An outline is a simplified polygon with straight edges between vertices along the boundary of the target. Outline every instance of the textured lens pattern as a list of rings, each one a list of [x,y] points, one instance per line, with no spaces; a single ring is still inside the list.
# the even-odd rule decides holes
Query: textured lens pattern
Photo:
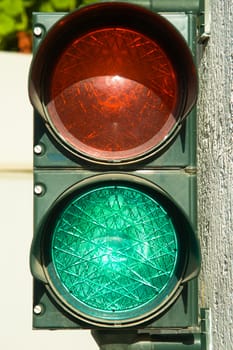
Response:
[[[118,160],[140,156],[152,149],[164,140],[176,123],[175,110],[177,106],[177,77],[173,66],[163,49],[154,41],[148,37],[138,32],[124,28],[108,28],[94,31],[80,37],[71,42],[58,57],[57,62],[51,72],[51,82],[47,106],[52,125],[67,143],[73,148],[92,157],[109,160]]]
[[[126,186],[107,186],[90,190],[80,196],[74,197],[65,207],[56,223],[52,239],[52,261],[57,275],[63,287],[73,300],[73,304],[80,302],[90,308],[113,313],[120,311],[125,311],[140,307],[144,304],[157,299],[169,283],[174,273],[177,261],[178,249],[177,239],[174,227],[166,211],[152,198],[140,191]]]

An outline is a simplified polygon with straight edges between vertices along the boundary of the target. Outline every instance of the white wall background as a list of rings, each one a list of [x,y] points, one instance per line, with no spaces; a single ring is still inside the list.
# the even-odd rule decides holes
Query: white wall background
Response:
[[[32,280],[29,268],[29,254],[32,235],[32,130],[32,109],[29,102],[27,88],[28,71],[31,59],[30,55],[17,54],[0,52],[0,238],[0,348],[5,350],[26,349],[38,350],[52,348],[58,350],[72,346],[76,349],[96,350],[98,348],[88,331],[33,331],[31,326],[32,310]]]

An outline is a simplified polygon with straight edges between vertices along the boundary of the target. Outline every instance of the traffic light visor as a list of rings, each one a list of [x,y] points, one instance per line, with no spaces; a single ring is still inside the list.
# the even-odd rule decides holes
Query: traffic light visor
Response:
[[[31,101],[45,120],[47,126],[59,143],[74,154],[91,161],[103,163],[131,163],[152,155],[157,152],[171,140],[180,128],[183,119],[190,110],[196,100],[197,88],[197,77],[191,54],[185,41],[175,28],[164,18],[138,6],[120,3],[102,3],[86,7],[67,15],[52,27],[40,45],[32,63],[29,84]]]

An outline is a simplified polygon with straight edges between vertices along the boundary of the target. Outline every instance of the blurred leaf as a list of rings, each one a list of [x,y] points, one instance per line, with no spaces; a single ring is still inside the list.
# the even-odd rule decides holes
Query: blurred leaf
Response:
[[[15,22],[12,17],[9,16],[5,14],[0,12],[0,38],[1,36],[3,37],[8,35],[14,32],[15,30]]]
[[[32,12],[51,12],[62,11],[66,12],[73,10],[81,5],[86,5],[99,1],[97,0],[0,0],[0,50],[18,50],[22,51],[22,46],[25,53],[28,49],[28,47],[26,34],[21,33],[28,33],[27,35],[31,33],[32,19]],[[29,37],[29,41],[32,39]],[[16,47],[18,42],[18,48]]]
[[[23,5],[25,8],[30,7],[34,6],[32,5],[36,6],[36,3],[39,1],[37,0],[22,0],[23,4]]]
[[[52,5],[50,1],[43,1],[39,7],[38,10],[41,12],[53,12],[55,10]]]
[[[18,16],[22,13],[24,9],[23,5],[22,0],[0,0],[0,11],[6,13],[4,14],[11,16],[9,17],[14,17]]]
[[[89,5],[93,3],[100,2],[97,0],[83,0],[82,3],[82,5]]]
[[[25,12],[23,12],[20,17],[20,19],[19,17],[17,22],[16,20],[15,28],[16,26],[16,31],[23,31],[27,30],[28,22],[28,18]]]
[[[56,10],[58,11],[71,10],[75,9],[76,5],[76,1],[74,0],[51,0],[51,3]]]

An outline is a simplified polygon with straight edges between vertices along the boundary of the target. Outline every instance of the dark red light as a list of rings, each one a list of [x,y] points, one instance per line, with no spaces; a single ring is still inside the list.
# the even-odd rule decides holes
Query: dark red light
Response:
[[[111,27],[90,32],[70,42],[61,53],[51,74],[51,84],[49,88],[49,100],[47,104],[50,119],[56,130],[73,148],[91,157],[97,157],[109,161],[115,161],[136,157],[147,152],[163,141],[176,123],[174,112],[177,105],[177,95],[178,85],[173,66],[163,49],[148,37],[138,32],[124,28]]]

